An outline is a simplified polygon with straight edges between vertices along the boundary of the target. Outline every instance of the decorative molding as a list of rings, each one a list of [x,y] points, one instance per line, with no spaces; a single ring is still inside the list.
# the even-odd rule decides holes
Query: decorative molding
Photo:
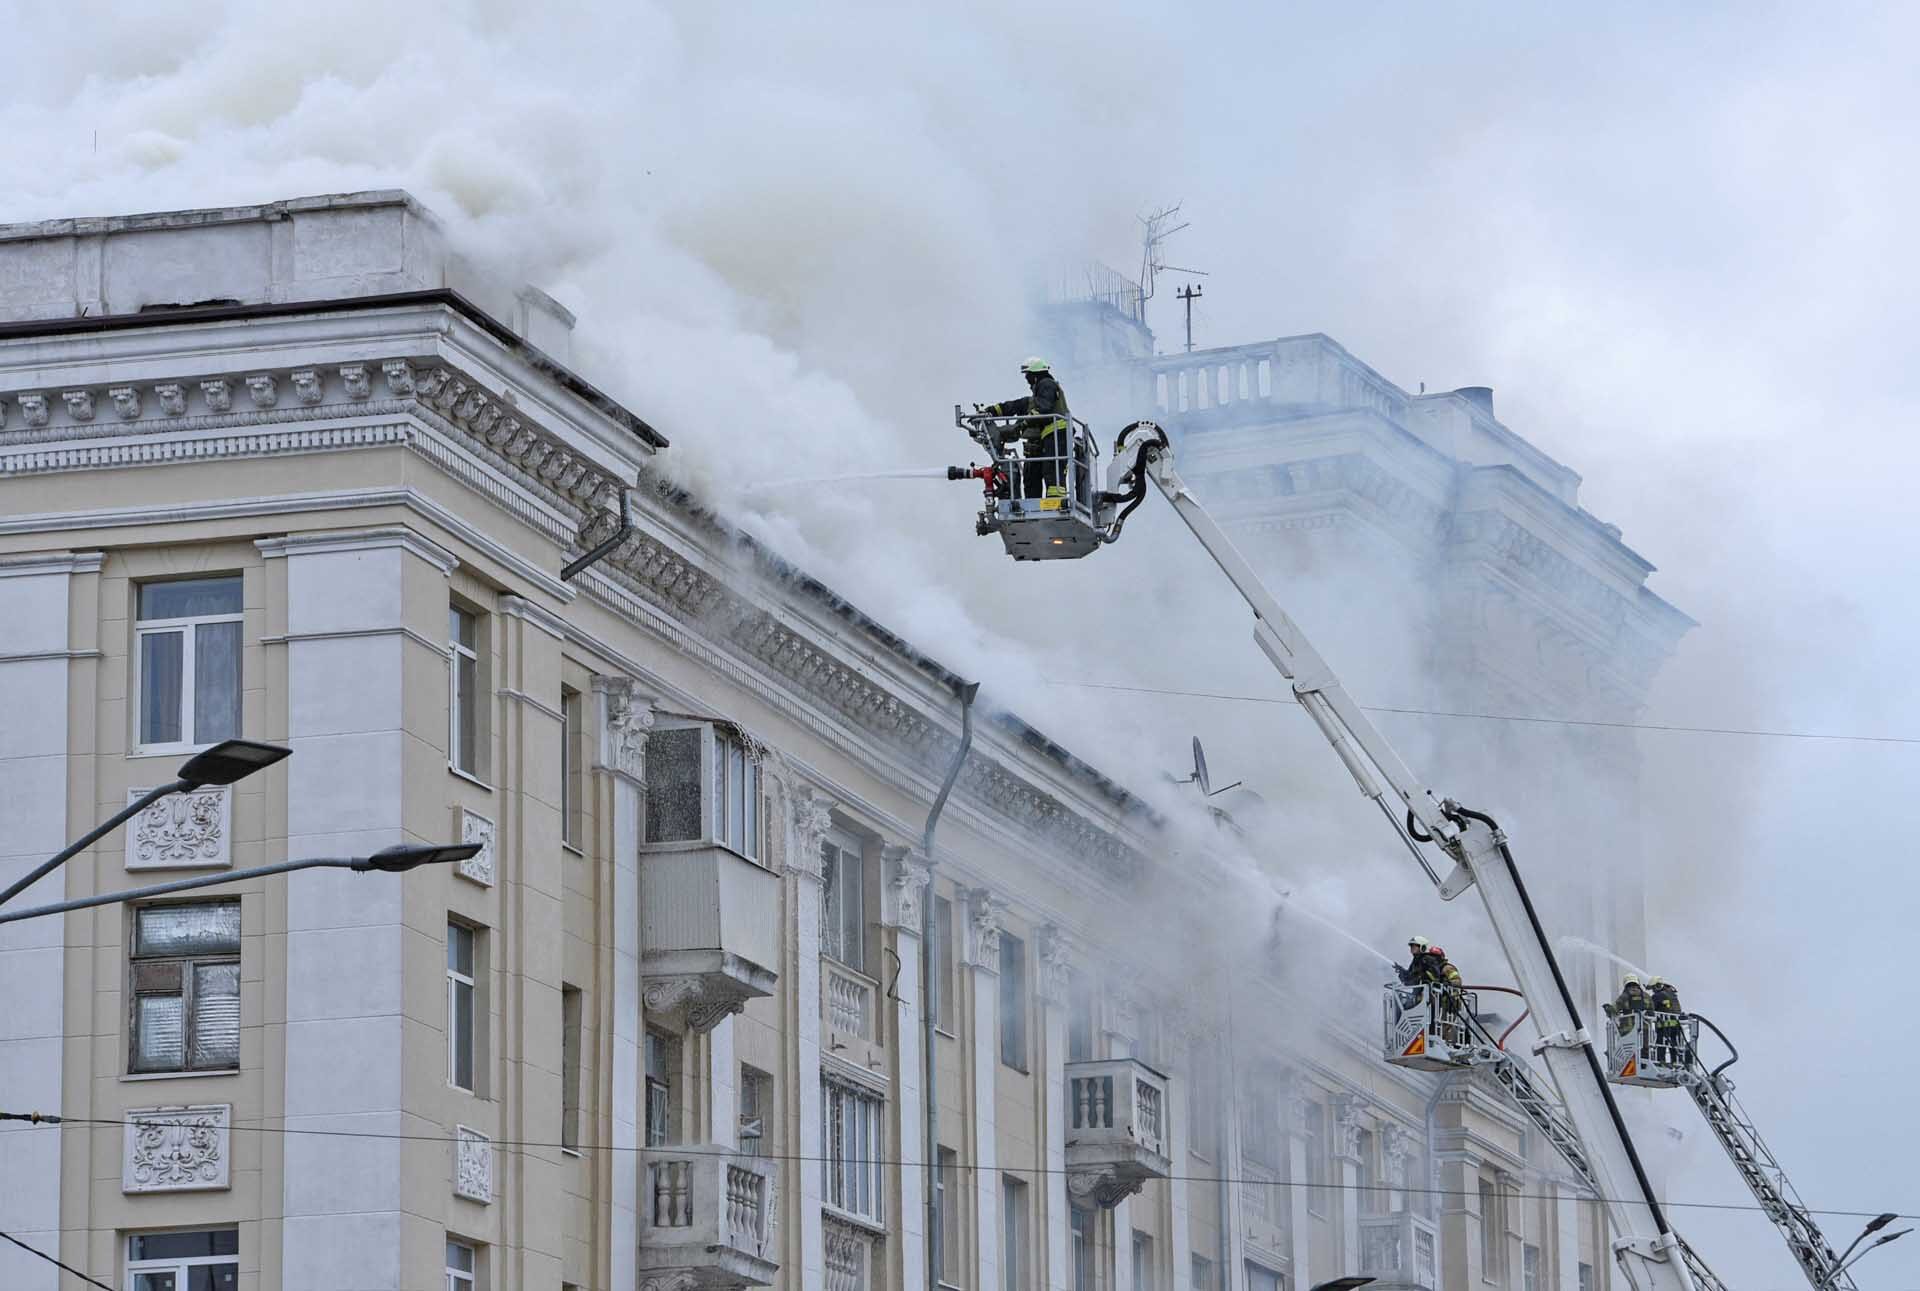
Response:
[[[683,1270],[659,1274],[655,1274],[644,1277],[639,1284],[639,1291],[699,1291],[701,1285],[698,1279],[693,1273]]]
[[[246,376],[245,381],[255,407],[263,410],[272,408],[277,404],[278,392],[276,376],[270,372]]]
[[[231,1104],[128,1109],[124,1114],[122,1192],[129,1193],[223,1190],[230,1187],[230,1142]]]
[[[496,827],[494,821],[463,806],[457,809],[460,838],[463,843],[481,843],[481,850],[471,858],[458,863],[457,870],[461,876],[484,886],[491,887],[495,884],[496,862]]]
[[[184,415],[186,408],[186,394],[182,384],[175,382],[162,382],[153,387],[156,398],[163,415],[175,417]]]
[[[699,1034],[709,1032],[728,1016],[742,1012],[749,1000],[770,994],[773,978],[771,971],[759,970],[764,982],[752,982],[725,972],[646,975],[642,990],[643,1013],[681,1018],[692,1033]]]
[[[637,784],[645,785],[645,739],[655,725],[656,717],[652,698],[638,693],[631,678],[596,674],[591,685],[599,697],[600,729],[598,767],[613,771]]]
[[[538,604],[520,596],[509,594],[501,597],[500,612],[505,617],[522,619],[557,640],[564,641],[566,636],[566,625],[563,619]]]
[[[41,576],[48,574],[77,574],[98,572],[103,562],[104,552],[66,552],[0,557],[0,578]]]
[[[141,409],[140,390],[136,387],[126,386],[108,388],[108,394],[117,415],[123,420],[136,420],[140,415]]]
[[[290,379],[299,402],[304,405],[315,405],[321,402],[324,392],[322,377],[316,369],[296,369],[290,373]]]
[[[96,410],[92,390],[65,390],[62,396],[70,417],[76,422],[92,422]]]
[[[1002,922],[1006,909],[1006,901],[982,886],[963,890],[966,914],[963,962],[972,968],[999,973]]]
[[[1067,1174],[1068,1193],[1077,1201],[1110,1210],[1126,1199],[1142,1191],[1146,1179],[1103,1169],[1070,1170]]]
[[[44,394],[34,393],[20,393],[17,400],[26,426],[30,428],[44,427],[48,424],[50,413],[48,400]]]
[[[459,566],[459,561],[451,552],[412,530],[401,526],[383,526],[359,530],[319,531],[257,539],[255,545],[265,560],[293,556],[371,550],[399,547],[438,567],[444,576]]]
[[[1083,953],[1070,936],[1056,924],[1048,923],[1039,928],[1038,949],[1041,994],[1048,1004],[1065,1007],[1070,1001],[1073,979],[1078,970],[1078,962]]]
[[[885,925],[918,936],[923,932],[925,894],[931,881],[932,869],[928,863],[914,856],[907,846],[888,845],[882,848],[882,861],[885,884],[883,889],[882,920]]]
[[[415,391],[413,365],[407,360],[389,360],[381,364],[389,392],[395,398],[411,397]]]
[[[342,365],[338,370],[346,396],[351,400],[356,401],[367,400],[371,395],[371,380],[366,366],[362,364]]]
[[[1331,1126],[1332,1154],[1336,1158],[1358,1162],[1360,1155],[1360,1134],[1364,1127],[1364,1112],[1369,1103],[1364,1097],[1356,1094],[1342,1094],[1332,1100],[1333,1117]]]
[[[493,1146],[489,1136],[463,1125],[456,1125],[455,1158],[452,1190],[455,1196],[486,1204],[492,1201],[492,1180]]]
[[[187,868],[221,868],[231,866],[232,794],[229,786],[209,786],[160,798],[125,825],[125,869],[132,870]],[[149,791],[149,787],[128,789],[128,805]]]
[[[812,785],[803,785],[794,792],[792,802],[792,844],[786,859],[787,871],[818,881],[824,878],[821,850],[825,835],[831,827],[834,800]]]
[[[216,413],[225,413],[231,410],[232,402],[232,387],[229,381],[223,378],[215,378],[198,382],[209,411]]]
[[[1390,1122],[1380,1128],[1384,1180],[1389,1187],[1402,1188],[1406,1186],[1409,1163],[1414,1149],[1413,1134],[1397,1124]]]

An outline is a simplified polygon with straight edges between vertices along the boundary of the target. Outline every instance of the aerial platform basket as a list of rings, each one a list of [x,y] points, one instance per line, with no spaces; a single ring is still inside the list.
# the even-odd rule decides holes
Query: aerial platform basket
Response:
[[[1654,1088],[1672,1088],[1687,1084],[1692,1077],[1699,1025],[1696,1018],[1681,1014],[1630,1012],[1609,1017],[1606,1062],[1607,1079],[1613,1083]]]
[[[1419,1070],[1434,1071],[1453,1070],[1473,1065],[1477,1058],[1471,1023],[1478,1010],[1477,993],[1460,989],[1389,983],[1383,990],[1384,1023],[1383,1054],[1388,1063]]]
[[[1036,441],[1023,442],[1022,436],[1058,419],[1051,416],[997,416],[984,413],[966,414],[956,405],[956,423],[990,455],[987,467],[949,468],[949,478],[977,477],[985,483],[985,503],[976,524],[978,534],[999,533],[1007,552],[1017,560],[1067,559],[1086,556],[1108,539],[1114,506],[1100,491],[1099,448],[1083,422],[1068,417],[1066,427]]]

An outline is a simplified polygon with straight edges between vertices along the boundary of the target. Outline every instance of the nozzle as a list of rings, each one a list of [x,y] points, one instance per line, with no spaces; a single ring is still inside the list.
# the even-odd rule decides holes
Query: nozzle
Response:
[[[946,469],[947,473],[946,478],[952,481],[964,480],[974,477],[974,471],[969,467],[950,466]]]

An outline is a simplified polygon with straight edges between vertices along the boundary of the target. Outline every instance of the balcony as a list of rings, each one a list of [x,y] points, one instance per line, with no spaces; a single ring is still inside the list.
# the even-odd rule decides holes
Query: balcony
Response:
[[[1438,1286],[1438,1235],[1434,1223],[1405,1210],[1387,1214],[1362,1216],[1358,1219],[1361,1250],[1361,1274],[1373,1277],[1380,1291],[1434,1291]]]
[[[729,1014],[741,1011],[749,999],[771,995],[777,978],[780,881],[772,872],[727,847],[708,843],[649,844],[641,854],[640,876],[643,1006],[648,1012],[682,1016],[692,1031],[706,1032]]]
[[[1074,1062],[1066,1065],[1068,1126],[1065,1150],[1069,1189],[1075,1198],[1109,1208],[1141,1189],[1146,1180],[1169,1175],[1168,1132],[1169,1102],[1166,1077],[1133,1059]]]
[[[1241,1180],[1242,1211],[1246,1242],[1269,1256],[1285,1256],[1288,1252],[1287,1230],[1290,1220],[1287,1188],[1280,1183],[1278,1172],[1249,1159],[1244,1161],[1240,1170]]]
[[[642,1224],[638,1262],[640,1282],[713,1291],[771,1284],[778,1270],[776,1244],[777,1164],[718,1146],[648,1150],[643,1158]]]

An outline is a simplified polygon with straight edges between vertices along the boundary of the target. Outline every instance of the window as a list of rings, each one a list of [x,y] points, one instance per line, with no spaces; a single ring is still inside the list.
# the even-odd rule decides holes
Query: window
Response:
[[[857,971],[864,969],[865,911],[865,868],[860,843],[849,836],[833,831],[822,843],[824,886],[822,922],[822,953]]]
[[[563,687],[561,698],[561,821],[563,845],[579,848],[583,827],[584,785],[581,754],[583,699],[580,692]]]
[[[651,732],[647,740],[646,836],[647,843],[710,842],[724,845],[750,858],[760,859],[763,833],[760,768],[740,740],[710,725],[666,727]]]
[[[1374,1167],[1375,1135],[1371,1130],[1361,1129],[1356,1134],[1356,1147],[1358,1162],[1356,1172],[1356,1188],[1361,1213],[1374,1214],[1385,1210],[1387,1198],[1385,1191],[1376,1188],[1376,1175]]]
[[[1595,1291],[1594,1266],[1584,1262],[1580,1262],[1577,1267],[1577,1291]]]
[[[1283,1162],[1278,1120],[1278,1100],[1270,1093],[1256,1089],[1242,1105],[1241,1123],[1244,1156],[1250,1161],[1277,1170]]]
[[[846,1083],[826,1077],[822,1083],[823,1123],[826,1139],[826,1155],[823,1164],[824,1197],[828,1205],[850,1215],[876,1223],[884,1222],[883,1126],[884,1108],[881,1097]]]
[[[1499,1253],[1500,1247],[1498,1205],[1495,1186],[1492,1181],[1482,1178],[1478,1182],[1480,1230],[1480,1253],[1483,1280],[1497,1281],[1500,1266]]]
[[[1023,1180],[1003,1175],[1001,1204],[1002,1239],[1001,1264],[1004,1291],[1025,1291],[1028,1279],[1028,1186]]]
[[[1003,1064],[1023,1071],[1027,1070],[1027,1021],[1026,960],[1023,940],[1004,931],[1000,940],[999,1004],[1000,1024],[1000,1059]]]
[[[742,1063],[741,1068],[739,1098],[739,1139],[741,1150],[752,1153],[760,1153],[763,1140],[770,1135],[768,1121],[774,1103],[772,1091],[772,1078],[770,1074]]]
[[[1152,1238],[1148,1235],[1135,1230],[1132,1235],[1132,1274],[1135,1291],[1153,1291],[1154,1260]]]
[[[937,960],[939,979],[936,1027],[949,1035],[955,1034],[955,998],[957,991],[955,972],[953,912],[951,903],[946,897],[935,897],[935,911],[934,934],[937,945]]]
[[[240,735],[242,616],[242,578],[232,576],[141,584],[138,589],[135,653],[136,689],[139,700],[136,743],[142,752],[205,746]]]
[[[1285,1291],[1285,1280],[1279,1273],[1248,1261],[1245,1265],[1247,1279],[1248,1291]]]
[[[475,1091],[476,1047],[475,1041],[476,1021],[476,929],[449,920],[447,930],[448,1036],[448,1081],[455,1087],[471,1092]]]
[[[580,1143],[580,1098],[581,1086],[582,994],[580,988],[562,983],[561,991],[562,1050],[561,1059],[561,1143],[563,1148],[577,1151]]]
[[[1218,1152],[1218,1104],[1215,1065],[1204,1060],[1204,1056],[1196,1051],[1190,1064],[1192,1071],[1186,1083],[1188,1092],[1189,1144],[1192,1155],[1212,1160]]]
[[[1325,1108],[1319,1102],[1310,1102],[1306,1105],[1305,1150],[1309,1210],[1317,1214],[1324,1212],[1326,1198],[1324,1189],[1327,1181],[1327,1164],[1325,1130]]]
[[[1208,1259],[1196,1254],[1191,1256],[1191,1291],[1213,1291],[1213,1263]]]
[[[1083,974],[1074,974],[1069,988],[1068,1061],[1091,1061],[1094,1056],[1094,1005],[1091,985],[1083,980]]]
[[[472,1244],[448,1238],[445,1244],[446,1251],[445,1262],[447,1291],[476,1291],[478,1285],[478,1249]]]
[[[942,1245],[940,1281],[946,1285],[957,1287],[960,1275],[962,1238],[960,1214],[962,1197],[958,1177],[957,1155],[954,1150],[943,1147],[938,1150],[938,1168],[936,1186],[936,1203],[938,1210]]]
[[[238,1229],[222,1229],[128,1235],[127,1270],[131,1291],[236,1291],[239,1285]]]
[[[144,906],[135,908],[131,969],[129,1070],[133,1073],[231,1070],[239,1067],[240,902],[232,901]]]
[[[1088,1210],[1070,1206],[1070,1247],[1073,1291],[1097,1291],[1094,1270],[1094,1216]]]
[[[646,1034],[645,1057],[645,1142],[647,1147],[660,1147],[672,1141],[673,1121],[679,1052],[678,1040],[669,1034],[648,1028]]]
[[[1523,1258],[1522,1281],[1523,1291],[1540,1291],[1540,1248],[1531,1244],[1524,1244],[1522,1251]]]
[[[450,767],[470,775],[478,775],[478,756],[480,748],[480,718],[479,615],[455,606],[449,606],[449,724],[448,757]]]

